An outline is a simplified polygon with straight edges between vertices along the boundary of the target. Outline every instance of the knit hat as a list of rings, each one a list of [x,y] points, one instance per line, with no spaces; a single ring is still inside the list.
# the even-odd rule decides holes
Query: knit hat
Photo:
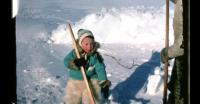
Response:
[[[93,33],[89,30],[83,29],[79,29],[78,31],[78,35],[79,45],[82,46],[81,43],[84,38],[90,36],[94,38]]]

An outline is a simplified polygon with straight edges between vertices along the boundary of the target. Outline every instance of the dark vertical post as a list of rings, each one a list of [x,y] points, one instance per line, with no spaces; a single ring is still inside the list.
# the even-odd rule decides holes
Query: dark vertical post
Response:
[[[11,0],[7,0],[9,1],[2,1],[0,4],[0,11],[1,15],[0,22],[1,20],[0,33],[0,42],[1,60],[0,65],[1,63],[0,84],[0,94],[1,102],[5,102],[3,103],[8,104],[16,103],[16,45],[15,26],[16,18],[12,18],[12,4]]]

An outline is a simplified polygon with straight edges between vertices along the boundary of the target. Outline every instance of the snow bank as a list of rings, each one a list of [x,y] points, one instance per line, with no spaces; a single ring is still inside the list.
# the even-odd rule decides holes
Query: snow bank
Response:
[[[165,9],[161,8],[162,9],[148,8],[149,9],[142,7],[129,7],[131,8],[127,8],[115,9],[117,8],[107,9],[104,8],[99,12],[89,14],[76,23],[72,24],[73,31],[75,35],[76,38],[78,29],[83,28],[91,30],[95,36],[96,40],[102,43],[126,43],[138,45],[151,43],[152,45],[163,44],[162,48],[164,46],[165,32]],[[52,39],[54,44],[66,44],[71,43],[71,39],[68,28],[66,27],[66,23],[62,24],[57,29],[53,30],[51,38]],[[172,32],[173,32],[172,25],[170,24],[170,29],[169,33],[170,37],[170,43],[171,45],[173,39]],[[172,15],[170,18],[170,22],[171,24],[172,22]],[[170,13],[174,13],[172,12],[170,11]]]

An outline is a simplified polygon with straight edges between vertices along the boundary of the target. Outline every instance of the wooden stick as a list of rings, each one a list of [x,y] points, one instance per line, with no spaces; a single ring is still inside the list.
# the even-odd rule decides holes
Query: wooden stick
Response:
[[[89,96],[91,100],[91,104],[95,104],[94,97],[93,96],[90,88],[88,82],[85,71],[83,66],[81,66],[81,70],[84,80],[85,83],[89,94]],[[69,30],[71,34],[72,39],[74,48],[75,50],[75,52],[77,56],[77,58],[80,58],[80,54],[79,54],[75,39],[72,29],[70,24],[68,24]]]
[[[163,104],[166,104],[167,102],[167,89],[168,85],[167,87],[168,79],[168,60],[165,64],[164,69],[164,87],[163,100]],[[165,47],[168,48],[169,46],[169,0],[166,0],[166,32],[165,43]]]

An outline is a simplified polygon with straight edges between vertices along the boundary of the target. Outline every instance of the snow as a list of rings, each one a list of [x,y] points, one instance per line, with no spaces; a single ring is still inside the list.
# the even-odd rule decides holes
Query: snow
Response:
[[[100,0],[86,0],[83,2],[80,0],[56,0],[41,1],[39,0],[30,1],[22,0],[19,3],[19,10],[17,15],[16,28],[17,58],[17,104],[63,104],[64,91],[67,84],[68,74],[67,70],[64,66],[63,59],[68,52],[72,49],[72,43],[67,24],[69,21],[71,25],[76,38],[77,30],[83,28],[91,30],[95,36],[95,40],[101,43],[101,47],[98,51],[102,54],[105,63],[108,79],[112,82],[110,98],[112,104],[162,104],[163,88],[163,78],[164,74],[163,69],[164,65],[160,61],[160,50],[164,47],[165,31],[165,1],[161,0]],[[173,10],[174,9],[172,4],[170,4],[170,22],[169,41],[170,45],[173,44],[173,30],[172,26]],[[171,60],[169,67],[169,81],[173,64],[173,60]]]
[[[83,28],[91,30],[93,32],[96,39],[97,40],[102,43],[124,43],[141,45],[147,43],[152,43],[152,45],[156,45],[158,43],[163,43],[164,39],[165,27],[166,26],[162,24],[165,22],[165,14],[163,9],[159,10],[155,9],[156,8],[151,9],[151,8],[146,11],[139,7],[138,8],[133,7],[129,8],[125,8],[119,9],[114,8],[108,9],[103,8],[100,12],[88,14],[88,15],[73,25],[73,30],[76,38],[78,29]],[[70,34],[66,26],[66,24],[61,24],[63,25],[58,26],[58,28],[52,32],[52,36],[51,38],[54,42],[56,44],[64,44],[71,43],[70,36]],[[169,30],[173,30],[171,26]],[[172,34],[172,31],[170,31],[170,34]],[[64,31],[65,29],[66,27],[66,31]],[[145,28],[148,27],[150,28]]]

